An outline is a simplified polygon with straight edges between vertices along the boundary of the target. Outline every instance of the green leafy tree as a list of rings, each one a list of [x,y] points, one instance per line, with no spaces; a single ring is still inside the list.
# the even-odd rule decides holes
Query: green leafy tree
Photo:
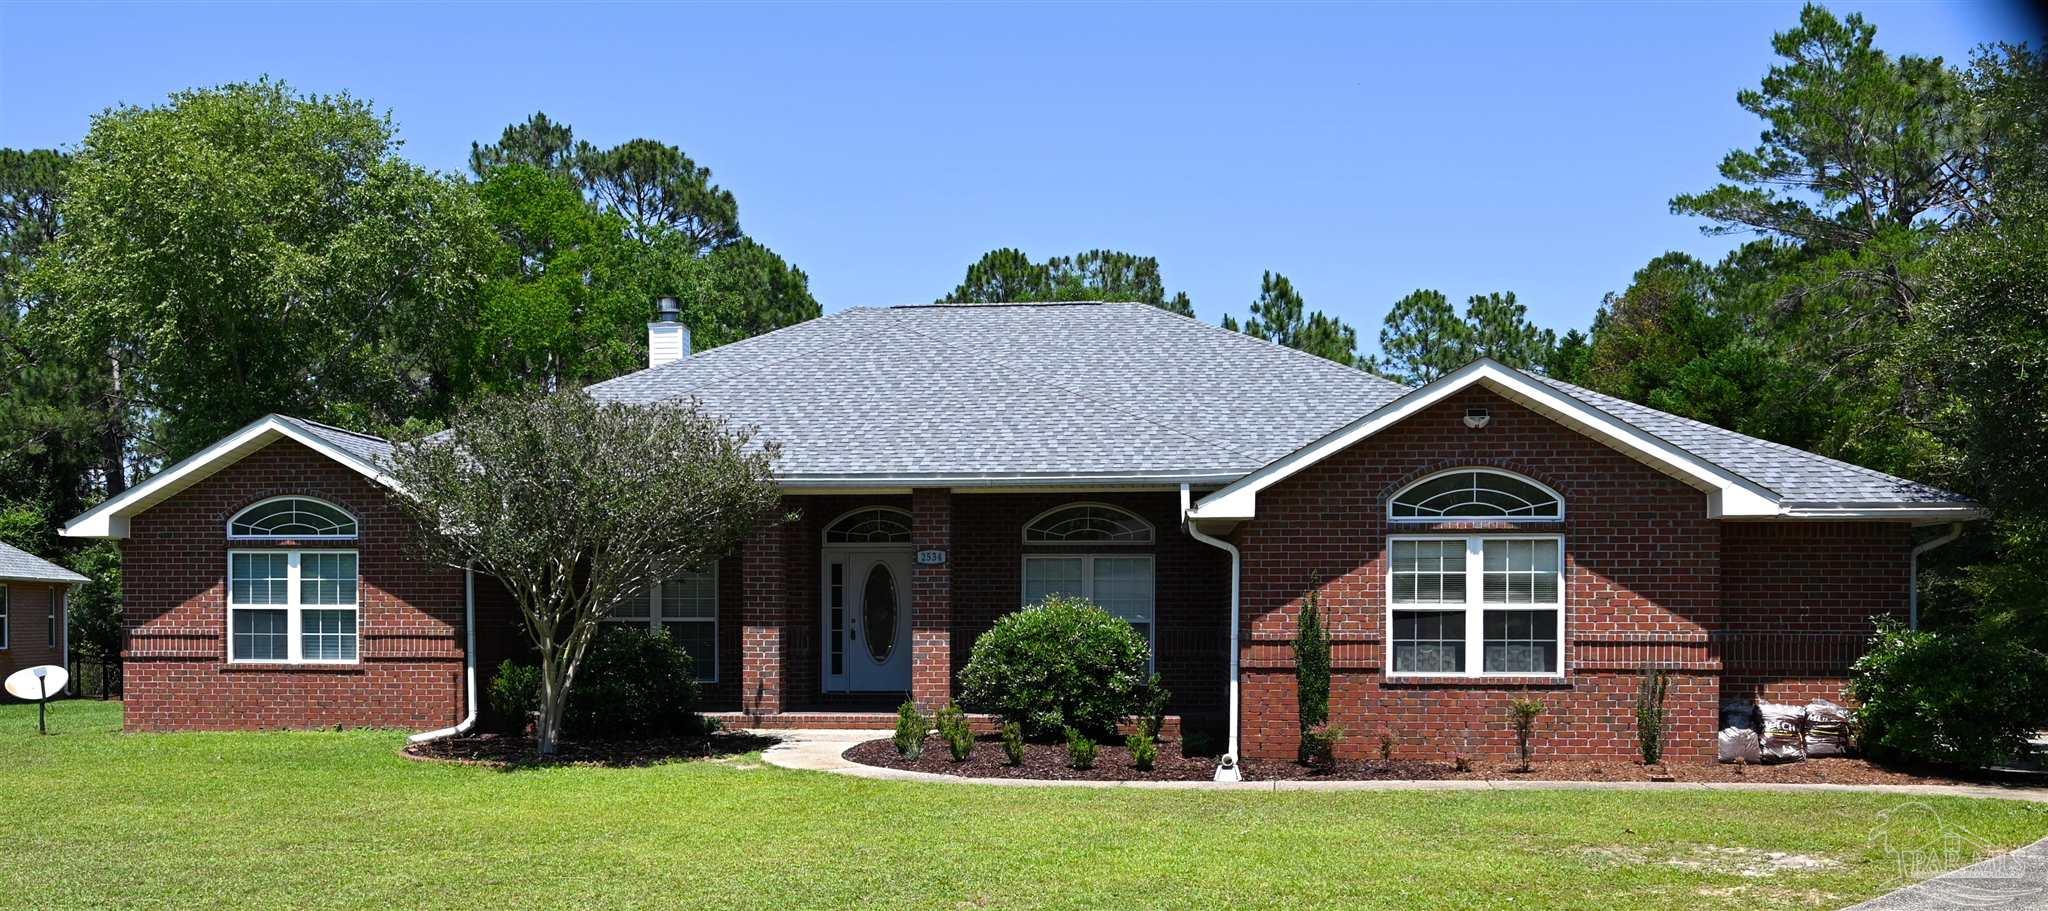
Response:
[[[621,218],[592,208],[571,181],[523,163],[498,167],[478,188],[486,213],[504,240],[489,280],[482,289],[477,327],[458,391],[463,395],[571,388],[637,369],[645,363],[630,328],[645,324],[650,303],[635,271],[638,253]]]
[[[349,95],[300,96],[283,83],[263,81],[176,93],[162,106],[113,108],[96,118],[68,173],[60,233],[32,272],[31,292],[48,297],[45,339],[85,358],[117,352],[130,407],[166,418],[137,446],[146,460],[173,459],[191,453],[264,412],[287,411],[359,425],[393,424],[434,407],[439,336],[465,324],[497,242],[468,189],[398,159],[391,124]]]
[[[574,168],[576,147],[572,127],[552,121],[545,113],[537,112],[525,121],[507,126],[502,132],[498,142],[487,145],[473,142],[470,160],[472,172],[480,179],[487,178],[496,170],[507,165],[524,164],[557,175],[569,175]]]
[[[1362,363],[1356,351],[1356,332],[1349,324],[1319,311],[1308,311],[1303,299],[1284,275],[1267,271],[1262,274],[1260,295],[1251,306],[1249,318],[1241,325],[1233,318],[1225,316],[1222,327],[1322,357],[1348,366]]]
[[[1559,336],[1556,344],[1547,355],[1541,368],[1546,375],[1578,385],[1585,385],[1590,381],[1591,337],[1587,332],[1574,328]]]
[[[1527,319],[1525,307],[1517,302],[1513,291],[1470,296],[1467,303],[1466,320],[1467,324],[1466,343],[1470,357],[1490,357],[1516,369],[1542,369],[1556,343],[1555,333],[1536,325]]]
[[[987,253],[968,268],[962,283],[937,303],[993,303],[1071,301],[1121,301],[1145,303],[1186,316],[1193,316],[1193,306],[1186,292],[1167,293],[1156,258],[1100,248],[1071,256],[1052,257],[1043,263],[1034,262],[1024,251],[1014,248],[1000,248]]]
[[[776,452],[687,405],[598,403],[577,391],[539,397],[490,397],[466,407],[453,421],[448,436],[402,444],[391,471],[407,495],[398,499],[422,534],[416,548],[423,559],[471,567],[502,582],[519,611],[520,627],[539,652],[541,687],[537,740],[541,755],[554,753],[568,693],[600,624],[624,599],[641,596],[655,581],[708,565],[737,546],[757,526],[783,519],[771,468]]]
[[[1954,547],[1937,551],[1929,607],[1947,604],[1957,620],[1973,616],[2006,635],[2048,652],[2048,484],[2048,446],[2041,431],[2048,421],[2048,297],[2048,152],[2040,138],[2048,133],[2048,54],[2013,45],[1982,51],[1971,71],[1976,119],[1986,127],[1987,175],[1993,193],[1983,217],[1944,238],[1933,257],[1927,301],[1907,347],[1921,357],[1924,375],[1941,378],[1942,401],[1931,427],[1947,454],[1938,477],[1993,508],[1994,520]],[[1959,558],[1970,564],[1959,570],[1941,564]]]
[[[1379,337],[1384,359],[1383,369],[1395,379],[1413,385],[1429,383],[1470,361],[1469,326],[1461,319],[1443,294],[1436,290],[1418,289],[1395,302],[1385,319]]]
[[[578,143],[570,165],[579,182],[604,210],[623,217],[633,237],[646,241],[668,234],[680,235],[682,242],[704,253],[741,240],[737,203],[732,193],[712,183],[710,170],[697,164],[678,147],[649,139],[635,139],[610,149],[599,149],[587,143]]]

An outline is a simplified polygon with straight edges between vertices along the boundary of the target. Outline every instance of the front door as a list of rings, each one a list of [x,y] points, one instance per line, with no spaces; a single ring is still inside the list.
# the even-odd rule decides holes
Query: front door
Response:
[[[845,692],[909,692],[911,659],[910,551],[902,548],[827,548],[824,557],[823,625],[826,690]]]

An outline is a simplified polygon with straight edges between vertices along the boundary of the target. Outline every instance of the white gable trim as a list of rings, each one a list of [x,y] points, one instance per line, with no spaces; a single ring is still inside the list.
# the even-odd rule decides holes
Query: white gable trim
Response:
[[[68,538],[127,538],[130,518],[280,439],[291,439],[389,488],[400,490],[396,481],[376,465],[339,448],[282,416],[272,414],[254,421],[211,446],[175,464],[117,496],[103,502],[66,523],[59,533]]]
[[[1708,509],[1711,517],[1759,517],[1780,515],[1779,497],[1771,490],[1702,459],[1681,448],[1562,393],[1492,359],[1483,358],[1410,393],[1261,468],[1199,501],[1188,515],[1194,520],[1245,520],[1255,518],[1257,493],[1422,411],[1469,386],[1477,383],[1710,495]]]

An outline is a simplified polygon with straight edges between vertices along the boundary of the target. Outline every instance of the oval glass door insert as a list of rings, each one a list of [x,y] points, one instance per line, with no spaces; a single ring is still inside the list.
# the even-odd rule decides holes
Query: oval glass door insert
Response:
[[[877,563],[872,569],[864,587],[863,610],[867,628],[866,647],[875,662],[885,663],[892,651],[897,633],[897,597],[892,574],[886,564]]]

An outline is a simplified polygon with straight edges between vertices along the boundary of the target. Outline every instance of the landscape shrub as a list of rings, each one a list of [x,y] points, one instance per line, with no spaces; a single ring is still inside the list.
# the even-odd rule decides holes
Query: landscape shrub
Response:
[[[1149,648],[1144,638],[1126,622],[1083,599],[1054,595],[1035,605],[1006,615],[978,638],[960,678],[962,703],[1020,725],[1028,738],[1054,740],[1071,726],[1093,737],[1115,737],[1120,722],[1143,709],[1149,677]]]
[[[1856,714],[1864,749],[1875,756],[1981,767],[2026,754],[2028,737],[2048,720],[2048,660],[2013,636],[2000,634],[1994,626],[1939,631],[1910,630],[1893,618],[1880,619],[1868,651],[1852,668],[1849,692],[1861,705]]]
[[[1079,770],[1091,769],[1097,753],[1097,743],[1085,733],[1076,728],[1068,728],[1066,734],[1068,751],[1072,768]]]
[[[1344,740],[1346,731],[1341,727],[1323,724],[1301,732],[1299,761],[1303,764],[1315,768],[1328,769],[1335,766],[1335,747]],[[1382,748],[1383,757],[1389,754],[1390,750]]]
[[[913,760],[921,757],[927,736],[931,729],[931,721],[920,712],[914,701],[908,699],[899,706],[898,720],[893,738],[894,746],[901,756]]]
[[[1320,624],[1319,593],[1312,588],[1304,597],[1297,635],[1292,644],[1295,661],[1299,740],[1298,761],[1304,764],[1329,766],[1335,741],[1322,739],[1314,733],[1326,727],[1328,720],[1328,702],[1331,686],[1331,649],[1329,637]]]
[[[1170,691],[1163,686],[1162,677],[1154,672],[1148,680],[1141,716],[1141,731],[1155,740],[1160,739],[1171,697]]]
[[[663,631],[613,624],[604,624],[592,641],[576,673],[564,707],[563,728],[570,735],[604,739],[685,735],[702,732],[701,724],[694,711],[699,691],[692,659]],[[534,680],[537,694],[539,680],[537,671]]]
[[[1007,764],[1011,766],[1018,766],[1023,763],[1025,756],[1025,741],[1021,726],[1013,722],[1005,722],[1001,729],[1001,740]]]
[[[969,725],[966,713],[956,705],[950,703],[937,713],[936,726],[941,740],[947,744],[952,758],[955,762],[965,761],[971,754],[974,744],[974,738]]]
[[[1158,742],[1153,736],[1141,731],[1131,734],[1126,740],[1126,745],[1131,755],[1135,768],[1140,771],[1149,771],[1153,769],[1158,754],[1159,746]]]
[[[505,732],[515,734],[522,733],[532,713],[538,710],[540,702],[540,674],[538,666],[516,663],[508,658],[500,664],[490,684],[488,702],[498,726]]]
[[[1536,719],[1546,710],[1546,705],[1538,700],[1517,698],[1511,702],[1509,708],[1509,718],[1516,734],[1518,751],[1521,761],[1521,770],[1528,771],[1531,767],[1531,740]]]
[[[1657,669],[1645,673],[1635,698],[1634,710],[1639,748],[1643,761],[1647,765],[1661,761],[1664,733],[1668,725],[1668,714],[1665,704],[1669,683],[1669,675],[1665,670]]]

